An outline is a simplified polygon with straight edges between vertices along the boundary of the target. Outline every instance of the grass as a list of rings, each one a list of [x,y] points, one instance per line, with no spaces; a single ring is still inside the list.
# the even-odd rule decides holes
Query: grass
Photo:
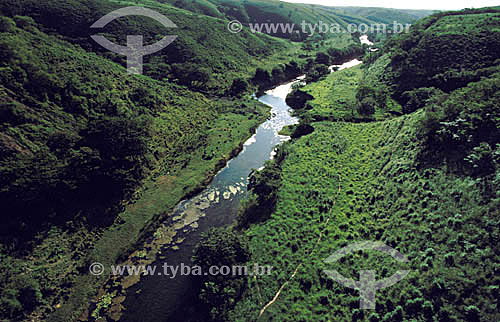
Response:
[[[352,118],[355,113],[357,102],[356,103],[355,90],[358,85],[362,75],[362,71],[359,65],[354,67],[342,70],[330,74],[323,80],[306,85],[302,90],[314,97],[309,103],[312,108],[300,114],[305,118],[317,120],[340,120]]]
[[[476,321],[476,312],[485,320],[499,320],[498,312],[495,308],[498,279],[493,273],[499,262],[491,247],[491,240],[500,236],[496,221],[499,199],[486,201],[482,198],[480,181],[447,173],[446,167],[437,167],[432,169],[416,168],[415,159],[420,147],[415,138],[415,123],[421,116],[421,112],[387,121],[358,124],[338,122],[315,122],[313,133],[292,142],[287,148],[288,154],[282,164],[282,186],[279,190],[277,208],[268,221],[251,226],[245,233],[250,239],[252,262],[274,266],[272,275],[248,279],[248,288],[242,300],[238,302],[232,313],[232,320],[257,320],[260,311],[266,303],[272,300],[280,287],[288,281],[275,303],[258,320],[299,320],[330,321],[339,320],[368,321],[421,320],[440,319]],[[397,270],[411,270],[407,277],[393,286],[377,292],[377,307],[372,313],[358,310],[359,300],[358,293],[331,280],[323,273],[324,269],[336,269],[343,275],[357,280],[360,269],[376,270],[377,279],[390,276]],[[360,240],[379,240],[409,257],[409,264],[398,264],[391,258],[372,251],[357,252],[334,264],[325,264],[323,260],[342,247]],[[295,278],[289,278],[298,267]]]
[[[200,150],[192,156],[185,168],[174,171],[162,172],[156,178],[152,178],[146,183],[137,200],[126,207],[125,211],[119,214],[119,220],[112,226],[104,231],[95,244],[87,260],[88,264],[95,262],[99,262],[108,267],[116,262],[119,258],[132,251],[135,244],[148,230],[151,234],[162,216],[166,216],[178,202],[188,194],[200,189],[204,182],[215,174],[221,160],[228,160],[235,148],[239,146],[250,137],[252,129],[265,120],[268,108],[254,102],[259,115],[250,119],[246,115],[234,114],[224,114],[217,121],[208,139],[209,144],[206,149],[215,148],[221,154],[209,161],[201,159],[204,151]],[[48,320],[59,321],[75,320],[82,312],[82,303],[88,303],[90,298],[94,296],[96,291],[109,277],[105,274],[99,277],[90,275],[86,271],[75,279],[69,298]],[[218,135],[224,131],[224,136]],[[233,124],[238,124],[237,128]]]
[[[47,145],[51,134],[61,132],[70,136],[83,132],[90,121],[103,115],[128,116],[148,115],[152,121],[149,147],[155,167],[149,176],[128,202],[122,202],[123,209],[110,227],[100,229],[78,212],[73,215],[79,218],[48,229],[42,227],[33,244],[34,248],[25,253],[10,252],[2,243],[1,267],[8,273],[1,276],[1,282],[9,292],[19,292],[17,280],[25,279],[36,284],[35,290],[41,291],[37,308],[31,313],[30,318],[46,318],[46,314],[54,313],[47,319],[57,321],[75,320],[106,278],[93,276],[88,273],[89,264],[100,261],[107,266],[128,253],[144,234],[152,232],[162,216],[166,215],[182,198],[200,189],[233,154],[251,134],[251,130],[268,118],[268,108],[247,96],[237,100],[209,97],[175,84],[156,81],[147,76],[128,77],[124,68],[100,56],[44,32],[41,24],[26,20],[24,25],[2,17],[4,23],[10,23],[10,32],[2,32],[0,41],[3,49],[10,55],[2,64],[2,79],[0,90],[2,104],[11,103],[15,108],[12,120],[2,120],[2,136],[27,153],[51,152]],[[27,77],[21,77],[14,83],[6,80],[14,68],[22,72],[34,65],[41,76],[48,75],[36,89],[30,87]],[[64,96],[60,94],[63,89],[72,87],[79,94]],[[2,170],[16,166],[15,161],[2,160]],[[2,291],[2,299],[10,300],[10,293]],[[64,160],[55,158],[60,164],[64,167]],[[31,48],[31,43],[37,43],[36,48]],[[281,57],[271,56],[277,62]],[[26,180],[38,180],[27,176]]]
[[[358,67],[334,73],[322,80],[305,86],[302,90],[315,97],[307,103],[312,107],[297,110],[302,120],[315,128],[312,133],[286,143],[283,148],[286,156],[280,164],[281,178],[276,208],[268,220],[252,225],[243,232],[250,240],[251,262],[273,266],[272,274],[248,278],[247,289],[230,314],[233,321],[471,321],[496,321],[500,319],[498,297],[499,279],[496,275],[500,262],[500,256],[494,249],[500,237],[498,222],[500,203],[498,191],[498,163],[495,167],[496,172],[485,177],[470,175],[454,168],[454,163],[442,160],[431,165],[421,161],[427,144],[418,133],[426,112],[420,110],[407,115],[386,119],[384,114],[375,114],[376,122],[350,123],[341,121],[350,117],[358,85],[363,75],[367,84],[374,85],[377,79],[390,83],[382,74],[392,61],[384,55],[364,73]],[[338,270],[344,276],[358,281],[360,270],[374,270],[378,280],[392,275],[398,270],[409,270],[408,276],[392,286],[376,292],[376,310],[359,310],[359,293],[329,278],[323,270]],[[380,241],[407,256],[409,262],[402,265],[390,257],[373,251],[357,251],[334,263],[323,262],[329,255],[350,244],[364,240]],[[487,115],[495,115],[497,105],[491,103],[492,94],[482,94],[495,79],[494,75],[474,84],[476,96],[482,99],[474,104],[478,111],[493,111]],[[400,105],[388,98],[388,108],[393,111],[401,110]],[[453,98],[466,90],[459,89],[449,96]],[[454,104],[465,115],[468,108]],[[470,134],[470,140],[479,140],[479,134]],[[486,122],[476,115],[476,122]],[[461,144],[454,149],[466,148]]]
[[[334,315],[331,308],[320,303],[320,298],[325,296],[329,299],[335,292],[340,293],[340,287],[330,285],[333,288],[325,289],[326,277],[321,275],[321,269],[327,267],[321,262],[329,255],[349,241],[363,239],[366,235],[368,226],[375,223],[370,211],[364,204],[368,194],[366,188],[374,182],[378,173],[377,162],[383,150],[380,146],[394,128],[398,126],[395,121],[386,126],[382,123],[361,124],[321,122],[313,123],[314,132],[295,141],[287,148],[288,155],[282,165],[282,187],[279,192],[277,207],[271,218],[263,224],[253,226],[246,232],[251,241],[252,261],[273,266],[273,274],[249,281],[249,290],[243,301],[238,303],[235,310],[235,317],[249,315],[253,321],[262,306],[272,298],[282,283],[286,281],[298,265],[302,265],[297,275],[281,294],[279,299],[260,319],[267,320],[278,318],[285,320],[326,320],[340,314],[347,317],[349,306]],[[323,234],[321,241],[317,245],[319,234]],[[255,291],[258,282],[261,293]]]
[[[317,121],[325,120],[334,121],[349,121],[355,119],[361,119],[367,116],[360,115],[357,110],[358,104],[356,93],[358,86],[363,82],[371,85],[374,81],[372,75],[379,70],[378,65],[382,65],[377,62],[376,65],[370,67],[370,73],[366,73],[361,65],[331,73],[323,79],[306,85],[300,89],[315,98],[307,102],[310,107],[296,111],[297,114],[305,119]],[[391,112],[401,112],[401,106],[391,97],[387,96],[385,104],[382,108],[377,107],[374,114],[369,117],[373,120],[382,120],[392,117]],[[366,74],[370,75],[370,78],[366,78]]]

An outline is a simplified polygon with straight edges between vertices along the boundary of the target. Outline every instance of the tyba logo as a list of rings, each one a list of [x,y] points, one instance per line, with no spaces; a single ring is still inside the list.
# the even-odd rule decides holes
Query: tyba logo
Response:
[[[142,74],[143,70],[143,57],[147,55],[152,54],[161,50],[173,42],[178,36],[166,36],[155,44],[144,46],[144,40],[142,35],[127,35],[127,46],[123,46],[113,43],[103,36],[99,35],[92,35],[91,38],[106,49],[119,54],[127,56],[127,69],[130,74]],[[147,8],[131,6],[119,9],[107,14],[94,23],[90,28],[103,28],[109,23],[121,17],[130,16],[145,16],[155,20],[165,27],[170,28],[174,28],[178,27],[173,22],[163,15],[157,12]]]
[[[404,278],[409,272],[409,270],[398,270],[390,277],[379,280],[375,280],[375,270],[362,270],[359,272],[360,280],[358,281],[342,276],[337,270],[324,270],[324,273],[329,277],[338,282],[346,287],[359,291],[360,295],[360,309],[375,309],[375,300],[376,291],[393,285]],[[333,263],[339,260],[339,259],[356,251],[363,250],[376,250],[388,254],[398,261],[406,263],[409,262],[407,258],[396,250],[380,242],[366,241],[362,241],[347,246],[337,251],[324,260],[325,263]]]

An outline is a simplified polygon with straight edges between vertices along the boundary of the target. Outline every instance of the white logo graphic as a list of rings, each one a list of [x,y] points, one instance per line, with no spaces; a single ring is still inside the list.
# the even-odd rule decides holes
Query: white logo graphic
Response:
[[[409,270],[399,270],[390,277],[379,280],[375,280],[375,270],[360,270],[360,280],[358,281],[342,276],[337,270],[324,270],[325,274],[336,281],[345,286],[359,291],[360,295],[360,309],[375,309],[375,299],[376,291],[393,285],[404,278],[409,272]],[[356,251],[363,250],[376,250],[387,254],[398,260],[396,261],[407,263],[408,259],[396,250],[380,242],[366,241],[362,241],[347,246],[337,251],[324,260],[325,263],[332,263],[337,261],[341,258]]]
[[[143,43],[143,36],[139,35],[127,35],[127,46],[122,46],[111,42],[103,36],[97,35],[93,35],[91,38],[105,48],[113,52],[127,56],[127,69],[130,74],[142,74],[143,70],[143,57],[147,55],[152,54],[161,50],[173,42],[178,36],[166,36],[155,44],[144,46]],[[93,24],[90,28],[102,28],[112,21],[121,17],[134,15],[145,16],[153,19],[157,21],[167,28],[176,28],[177,26],[169,19],[163,15],[157,12],[147,8],[131,6],[116,10],[106,15]]]

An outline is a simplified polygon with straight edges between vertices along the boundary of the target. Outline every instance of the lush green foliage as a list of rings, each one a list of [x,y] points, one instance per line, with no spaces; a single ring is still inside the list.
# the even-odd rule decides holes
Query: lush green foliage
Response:
[[[420,136],[426,143],[426,150],[422,151],[421,159],[423,163],[439,161],[443,158],[447,160],[450,168],[458,172],[477,176],[494,175],[496,168],[496,161],[500,139],[500,108],[499,103],[500,81],[500,72],[478,82],[474,82],[461,89],[456,90],[449,95],[435,95],[427,102],[424,116],[419,124]]]
[[[93,55],[39,32],[34,24],[26,24],[23,29],[16,28],[0,35],[1,46],[10,50],[10,56],[4,57],[1,67],[2,117],[1,148],[2,152],[1,167],[2,171],[1,196],[4,234],[10,230],[20,238],[25,237],[21,230],[12,230],[13,226],[24,227],[25,233],[49,220],[62,221],[70,219],[85,206],[84,216],[92,220],[90,216],[101,216],[121,200],[127,198],[146,175],[152,160],[150,141],[152,126],[152,119],[159,111],[178,110],[150,89],[160,87],[153,82],[142,79],[135,79],[127,85],[124,71],[111,65]],[[74,73],[75,68],[80,68],[87,73]],[[127,86],[127,92],[116,90]],[[33,42],[39,45],[35,48],[30,48]]]
[[[315,131],[291,144],[282,167],[282,185],[279,190],[276,210],[266,222],[252,226],[246,233],[251,241],[252,260],[274,266],[274,275],[247,280],[249,285],[244,297],[232,312],[232,318],[256,319],[264,304],[271,300],[282,284],[289,280],[291,273],[300,265],[297,274],[282,291],[278,299],[266,312],[262,319],[305,320],[330,320],[340,318],[350,320],[465,320],[470,321],[499,319],[495,306],[498,281],[493,274],[500,261],[493,242],[500,237],[497,224],[499,195],[483,193],[491,190],[484,182],[448,174],[445,166],[428,169],[416,167],[418,152],[421,148],[416,138],[416,123],[422,114],[416,114],[410,117],[368,124],[314,122]],[[397,284],[377,293],[377,305],[375,313],[368,314],[358,309],[359,301],[358,293],[329,279],[321,270],[335,268],[345,276],[358,279],[357,273],[362,269],[375,269],[378,278],[391,276],[397,269],[411,269],[410,274]],[[339,248],[359,240],[379,240],[397,249],[411,259],[408,265],[395,265],[392,258],[373,252],[356,253],[331,266],[321,262]]]
[[[178,35],[177,40],[158,53],[144,57],[144,74],[156,79],[190,86],[198,91],[223,94],[230,87],[234,78],[246,76],[255,70],[257,60],[266,59],[279,51],[281,55],[291,47],[286,42],[260,34],[254,34],[245,29],[236,35],[227,31],[226,21],[206,16],[196,15],[156,1],[145,0],[138,3],[117,1],[93,0],[89,1],[75,0],[38,1],[26,0],[20,5],[17,1],[7,0],[0,3],[0,11],[9,16],[20,15],[33,17],[44,31],[55,31],[73,43],[104,56],[126,67],[126,57],[108,51],[93,41],[89,36],[99,32],[114,43],[126,45],[126,35],[143,35],[147,44],[156,42],[165,35]],[[107,25],[105,29],[99,30],[88,28],[98,19],[111,11],[125,5],[144,5],[163,14],[176,24],[177,28],[167,29],[150,19],[143,17],[127,17],[118,19]]]
[[[464,86],[471,81],[477,81],[482,77],[490,75],[494,71],[490,67],[496,65],[500,56],[500,30],[497,25],[500,20],[500,11],[493,9],[486,9],[433,15],[412,26],[410,33],[401,35],[392,39],[387,45],[385,50],[391,54],[391,63],[387,68],[387,72],[391,74],[394,96],[404,104],[408,98],[403,93],[421,87],[435,87],[447,92]]]
[[[323,80],[305,86],[297,92],[304,102],[297,111],[302,123],[313,127],[315,131],[286,144],[286,157],[282,161],[276,208],[267,221],[251,225],[247,231],[253,261],[274,266],[273,274],[249,280],[244,296],[230,313],[231,320],[258,320],[260,310],[281,291],[275,302],[269,306],[260,320],[284,320],[323,321],[340,320],[363,321],[495,321],[499,319],[498,298],[500,255],[496,246],[500,237],[498,222],[500,211],[500,120],[498,60],[495,53],[497,30],[491,25],[498,15],[493,8],[481,11],[467,11],[451,14],[440,14],[423,21],[408,35],[390,40],[384,52],[375,55],[368,67],[335,72]],[[359,270],[375,270],[378,279],[392,275],[396,270],[409,269],[408,276],[393,286],[377,292],[375,311],[359,310],[359,293],[327,278],[324,269],[336,269],[344,276],[358,280]],[[409,260],[409,264],[396,264],[392,258],[371,251],[356,252],[331,265],[322,261],[339,248],[361,240],[379,240],[405,254]],[[358,108],[364,109],[376,105],[374,113],[382,119],[401,111],[408,115],[367,123],[338,122]],[[471,39],[471,47],[459,47],[437,29],[462,30],[459,39]],[[464,59],[455,59],[478,49],[480,56]],[[424,37],[411,45],[406,42],[417,35]],[[398,109],[393,97],[404,103]],[[460,70],[458,79],[451,74]],[[449,78],[443,76],[448,71],[452,71]],[[430,42],[441,45],[427,47]],[[394,54],[403,49],[403,56]],[[378,114],[385,110],[391,114]]]
[[[247,263],[250,257],[248,249],[248,242],[240,235],[229,229],[219,228],[212,228],[205,234],[195,248],[193,258],[193,264],[201,267],[203,272],[209,272],[210,268],[214,266],[220,269],[224,266],[229,267],[232,271],[234,267],[243,265]],[[236,301],[241,295],[246,285],[245,280],[246,276],[240,276],[239,275],[208,275],[196,276],[196,281],[199,286],[199,297],[201,301],[207,308],[210,318],[215,321],[228,319],[225,315],[234,305]]]
[[[355,309],[358,295],[333,283],[320,273],[326,266],[321,260],[353,239],[379,239],[410,256],[411,275],[402,283],[379,294],[379,306],[368,320],[498,320],[498,279],[494,274],[498,267],[498,230],[500,146],[498,128],[498,11],[494,9],[435,15],[419,23],[410,34],[391,39],[384,50],[372,56],[363,77],[359,67],[324,77],[326,64],[339,63],[363,53],[363,48],[352,44],[358,35],[293,35],[292,40],[305,40],[301,46],[245,29],[237,35],[227,32],[227,18],[245,22],[295,22],[355,24],[382,21],[393,18],[413,20],[410,13],[337,9],[258,0],[133,1],[75,0],[4,0],[0,5],[0,197],[2,221],[0,319],[44,319],[50,311],[54,321],[74,321],[107,276],[87,275],[88,264],[97,261],[108,267],[124,254],[185,196],[200,190],[265,117],[267,109],[249,98],[247,91],[257,88],[263,89],[307,71],[309,80],[321,80],[302,89],[308,102],[297,112],[303,119],[291,132],[294,142],[281,146],[274,160],[250,179],[251,197],[240,214],[239,223],[250,240],[251,260],[276,267],[273,275],[249,280],[208,278],[200,282],[201,296],[214,319],[252,319],[301,262],[298,273],[263,318],[285,320],[334,319],[339,316],[361,319],[364,312]],[[144,35],[147,43],[155,42],[163,34],[177,34],[179,39],[164,50],[145,59],[145,76],[129,76],[124,69],[126,58],[109,52],[92,42],[90,25],[105,14],[124,5],[146,5],[168,16],[179,28],[170,31],[145,18],[122,18],[105,27],[104,36],[123,45],[128,34]],[[210,231],[198,248],[194,258],[200,265],[244,263],[249,259],[245,238],[227,230]],[[385,257],[353,255],[350,268],[337,268],[352,277],[360,268],[375,268],[379,276],[387,276],[395,269]],[[402,110],[393,97],[404,103],[404,112],[411,113],[425,106],[426,112],[371,124],[331,123],[326,121],[361,120],[369,113],[377,120]],[[242,291],[243,299],[234,306]]]
[[[352,68],[346,69],[332,73],[322,80],[308,84],[302,88],[298,88],[287,97],[287,102],[296,109],[295,113],[305,119],[317,121],[324,120],[349,120],[356,121],[373,118],[378,119],[386,118],[391,116],[393,111],[402,109],[399,105],[392,100],[383,92],[377,95],[372,87],[360,84],[363,73],[361,67],[357,66]],[[366,113],[363,107],[368,109]]]
[[[238,217],[238,225],[241,229],[247,227],[249,224],[259,222],[267,219],[275,209],[277,198],[277,193],[281,184],[281,174],[280,163],[284,156],[285,156],[286,146],[281,146],[277,151],[276,158],[272,161],[268,161],[264,169],[260,171],[255,171],[250,178],[248,188],[252,195],[246,202],[245,206],[241,208]]]
[[[357,24],[385,23],[392,24],[394,20],[404,24],[413,22],[418,18],[428,15],[430,11],[416,11],[412,13],[407,13],[402,10],[390,10],[378,8],[373,8],[367,11],[362,8],[336,8],[314,5],[303,5],[274,0],[198,0],[192,1],[162,0],[177,7],[198,13],[207,14],[214,17],[224,17],[230,20],[237,20],[246,25],[250,23],[282,23],[295,24],[297,32],[289,33],[279,29],[270,33],[275,36],[301,42],[309,37],[310,31],[303,32],[301,23],[305,22],[313,25],[321,22],[328,25],[337,24],[345,29],[349,23]],[[331,33],[317,33],[315,39],[324,39],[338,36]]]

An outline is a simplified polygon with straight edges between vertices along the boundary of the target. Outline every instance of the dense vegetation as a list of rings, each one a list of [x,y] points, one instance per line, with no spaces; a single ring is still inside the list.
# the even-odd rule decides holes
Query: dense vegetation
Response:
[[[109,226],[124,207],[123,201],[140,195],[135,193],[147,176],[152,180],[161,175],[170,174],[177,177],[182,170],[190,178],[177,185],[170,195],[166,207],[171,207],[187,193],[195,189],[220,165],[220,160],[228,158],[232,150],[250,135],[250,129],[265,119],[265,109],[244,97],[236,106],[231,99],[211,100],[184,87],[154,80],[146,76],[130,77],[124,68],[104,58],[41,31],[44,27],[27,16],[1,17],[0,47],[2,51],[1,74],[1,159],[2,247],[1,268],[6,274],[2,274],[2,317],[17,317],[41,305],[50,310],[61,295],[69,293],[70,289],[58,288],[64,283],[71,287],[80,267],[85,267],[89,250],[94,248],[97,256],[113,261],[127,248],[141,229],[140,222],[165,209],[155,208],[141,215],[123,213],[116,226],[129,227],[109,234],[113,243],[98,241],[102,233],[99,227]],[[221,137],[220,132],[234,123],[239,125]],[[187,172],[193,166],[197,172]],[[19,273],[32,270],[31,274]],[[87,283],[86,289],[95,283]]]
[[[186,29],[184,25],[194,25],[195,18],[173,7],[156,7],[179,25],[180,44],[189,55],[173,54],[167,50],[146,59],[146,75],[131,77],[126,73],[124,58],[105,51],[90,40],[90,24],[119,5],[103,1],[5,1],[0,4],[0,94],[0,169],[1,231],[1,319],[20,318],[27,314],[46,314],[61,306],[63,297],[67,303],[58,313],[64,321],[72,318],[99,286],[99,279],[80,273],[93,261],[113,263],[139,238],[154,217],[167,212],[184,196],[199,189],[250,134],[250,130],[265,119],[267,109],[249,98],[247,86],[234,86],[234,79],[251,79],[257,65],[268,67],[289,60],[286,51],[295,47],[263,35],[242,34],[234,36],[215,26],[225,24],[206,17],[198,18],[213,26],[214,31],[203,46],[197,32]],[[123,41],[126,34],[162,35],[165,31],[151,21],[129,18],[110,24],[107,37]],[[177,67],[174,60],[179,58],[192,60],[183,62]],[[192,74],[178,68],[191,68]],[[183,76],[175,80],[174,71]],[[237,104],[232,95],[241,96]],[[130,199],[138,208],[126,204]],[[280,57],[272,56],[279,49]],[[160,185],[168,176],[167,185]]]
[[[384,92],[394,98],[403,105],[410,103],[405,112],[412,112],[419,108],[423,107],[425,99],[433,92],[443,91],[447,93],[488,76],[496,72],[500,57],[500,33],[497,27],[500,17],[500,10],[493,8],[486,9],[466,10],[452,14],[442,13],[425,18],[413,25],[410,33],[394,37],[386,44],[385,48],[367,59],[371,63],[362,84],[374,89],[372,93],[367,93],[366,97],[375,97]]]
[[[272,275],[249,279],[243,297],[229,313],[229,320],[277,320],[328,321],[332,320],[377,321],[493,321],[499,320],[498,301],[500,255],[496,246],[500,238],[498,219],[500,215],[500,124],[498,52],[494,53],[499,30],[490,27],[499,14],[493,9],[435,15],[420,22],[409,34],[391,39],[383,51],[371,59],[368,65],[338,72],[299,89],[305,94],[305,106],[296,110],[303,126],[308,125],[315,130],[284,144],[280,149],[281,156],[256,175],[259,185],[273,189],[268,195],[276,196],[272,213],[262,219],[258,201],[261,193],[252,186],[253,195],[242,210],[244,222],[251,225],[243,232],[250,241],[251,261],[275,266]],[[327,278],[324,269],[335,269],[345,276],[358,280],[360,269],[376,270],[377,279],[390,276],[397,270],[409,269],[408,276],[393,286],[377,292],[376,310],[359,310],[359,293]],[[322,262],[331,254],[340,248],[360,240],[379,240],[409,257],[409,264],[399,264],[389,257],[373,251],[356,252],[331,265]],[[373,118],[369,123],[351,116],[364,111],[367,101]],[[457,48],[451,39],[468,39],[469,48]],[[465,53],[483,53],[473,59],[456,60],[457,56]],[[481,26],[490,26],[488,32],[475,33]],[[408,39],[424,38],[406,47]],[[447,38],[446,33],[461,36]],[[448,69],[450,78],[442,76]],[[426,47],[430,43],[440,43],[436,46]]]
[[[203,237],[194,250],[193,263],[201,268],[203,272],[208,272],[211,266],[222,267],[224,266],[231,267],[248,263],[249,257],[248,242],[240,235],[228,229],[220,228],[211,228]],[[206,309],[207,307],[209,317],[213,320],[228,320],[227,312],[232,309],[246,287],[246,276],[231,275],[227,276],[223,275],[213,275],[209,276],[204,275],[200,276],[196,276],[196,285],[199,289],[199,296]]]
[[[22,15],[32,17],[44,31],[57,33],[88,51],[92,51],[126,67],[126,57],[108,51],[93,41],[89,36],[97,33],[102,34],[111,41],[122,45],[126,45],[126,35],[143,35],[146,43],[154,43],[166,35],[177,35],[177,40],[157,54],[145,56],[144,73],[152,78],[188,86],[193,90],[214,94],[224,94],[229,88],[234,78],[245,77],[255,69],[256,63],[260,60],[272,61],[268,57],[279,51],[282,56],[292,46],[279,39],[253,34],[246,29],[236,35],[229,33],[226,27],[226,21],[206,16],[194,15],[166,4],[162,4],[156,1],[146,0],[135,3],[97,0],[85,1],[78,0],[68,1],[57,0],[53,1],[39,1],[23,0],[21,6],[18,1],[8,0],[0,3],[0,12],[7,16]],[[89,28],[93,23],[106,14],[125,5],[145,5],[163,14],[176,24],[177,28],[166,29],[154,20],[144,17],[126,17],[118,19],[109,24],[102,30]],[[200,25],[205,30],[210,30],[210,33],[200,33]]]

